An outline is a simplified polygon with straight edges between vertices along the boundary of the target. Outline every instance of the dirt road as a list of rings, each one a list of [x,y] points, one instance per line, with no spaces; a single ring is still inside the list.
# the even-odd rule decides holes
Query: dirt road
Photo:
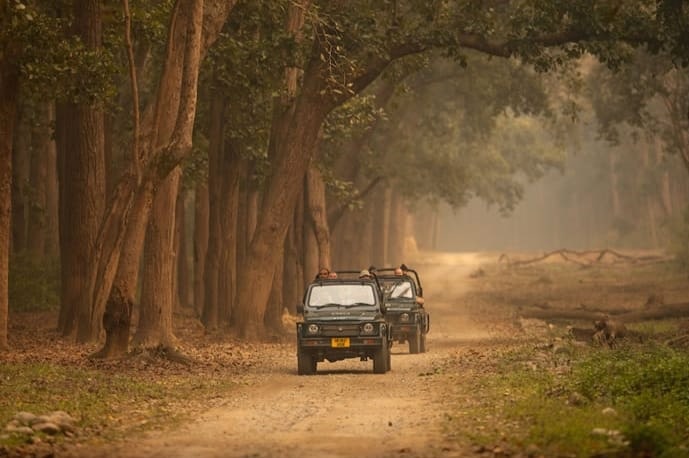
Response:
[[[476,267],[477,258],[469,255],[455,255],[451,257],[428,260],[420,267],[427,306],[431,314],[431,330],[427,341],[428,353],[410,356],[406,345],[394,344],[391,372],[381,375],[372,374],[372,362],[349,360],[333,363],[320,363],[316,376],[296,376],[296,346],[288,345],[265,356],[263,362],[239,381],[243,385],[232,398],[176,431],[153,433],[143,440],[88,451],[89,456],[138,458],[143,457],[403,457],[466,456],[468,450],[460,450],[444,440],[442,426],[447,407],[445,401],[447,379],[433,375],[450,353],[456,354],[492,337],[485,332],[477,332],[474,318],[461,305],[461,297],[469,280],[468,273]]]

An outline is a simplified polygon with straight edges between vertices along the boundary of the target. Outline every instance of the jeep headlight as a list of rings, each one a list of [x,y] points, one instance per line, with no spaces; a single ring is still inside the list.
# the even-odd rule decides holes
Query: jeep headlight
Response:
[[[399,318],[400,320],[400,322],[409,322],[410,318],[409,314],[407,313],[402,313]]]
[[[307,327],[307,334],[311,335],[315,335],[318,334],[320,329],[318,325],[316,324],[309,324]]]
[[[369,334],[374,334],[375,330],[375,326],[371,323],[366,323],[362,325],[361,329],[361,333],[364,334],[371,335]]]

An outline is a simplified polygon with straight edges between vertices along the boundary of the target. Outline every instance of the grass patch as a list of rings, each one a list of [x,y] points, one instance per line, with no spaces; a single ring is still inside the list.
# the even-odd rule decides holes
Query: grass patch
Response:
[[[524,450],[527,446],[535,447],[546,456],[676,457],[689,455],[689,354],[652,344],[611,351],[592,349],[574,352],[566,368],[551,352],[526,347],[501,355],[487,367],[482,367],[476,384],[468,389],[474,402],[456,398],[456,410],[462,413],[448,417],[446,429],[451,433],[487,447],[500,443],[515,450]],[[465,419],[485,417],[491,410],[494,416],[488,428],[476,428],[476,422],[468,427]]]
[[[0,431],[20,410],[40,415],[59,410],[65,411],[78,420],[79,440],[98,437],[103,440],[114,440],[139,432],[173,426],[189,418],[192,412],[207,408],[208,400],[227,393],[234,387],[233,383],[221,378],[158,374],[154,377],[145,373],[110,373],[98,370],[44,363],[16,364],[0,364],[0,398],[7,402],[0,403]],[[0,435],[0,445],[15,446],[23,439],[15,435],[5,436]]]

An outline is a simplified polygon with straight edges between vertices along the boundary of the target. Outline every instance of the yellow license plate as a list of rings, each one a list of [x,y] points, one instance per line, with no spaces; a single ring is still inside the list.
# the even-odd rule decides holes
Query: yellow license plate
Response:
[[[350,347],[350,339],[347,337],[343,337],[339,338],[331,338],[331,347],[334,348],[346,348]]]

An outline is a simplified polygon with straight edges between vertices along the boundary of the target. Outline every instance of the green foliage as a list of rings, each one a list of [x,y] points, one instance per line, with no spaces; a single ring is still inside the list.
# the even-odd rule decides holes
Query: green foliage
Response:
[[[32,258],[25,254],[13,256],[10,261],[9,274],[9,301],[10,309],[14,311],[45,310],[56,310],[60,303],[60,270],[59,259],[50,259],[44,258],[38,259]]]
[[[69,19],[58,19],[53,11],[55,4],[40,2],[22,2],[15,0],[10,0],[7,14],[2,18],[3,26],[0,32],[0,48],[12,51],[3,53],[2,60],[9,59],[21,69],[23,94],[38,100],[48,97],[80,103],[101,103],[112,98],[116,94],[113,78],[117,71],[111,52],[106,48],[95,50],[88,49],[75,37],[69,35]]]
[[[210,123],[210,98],[220,98],[227,101],[223,112],[226,139],[234,145],[245,159],[251,162],[251,182],[260,183],[270,172],[268,150],[273,120],[274,104],[285,95],[284,78],[286,66],[303,67],[304,50],[308,43],[300,45],[284,31],[284,23],[289,1],[240,2],[233,10],[220,38],[209,52],[201,74],[202,87],[199,111],[196,122],[204,136],[208,136],[208,127]]]
[[[491,367],[471,391],[475,400],[469,405],[457,405],[475,426],[485,414],[484,407],[491,412],[501,412],[490,420],[516,448],[535,443],[546,456],[570,455],[580,457],[599,456],[648,456],[667,457],[684,456],[689,425],[689,393],[686,389],[689,379],[689,355],[660,346],[648,344],[644,347],[630,347],[609,351],[568,349],[566,360],[558,357],[558,353],[544,353],[526,347],[501,355],[491,363]],[[450,430],[468,435],[474,443],[493,443],[497,438],[475,429],[463,430],[462,421],[451,421]],[[586,396],[583,401],[570,402],[572,392]],[[616,414],[602,414],[603,408],[612,407]],[[571,364],[571,372],[559,370]]]
[[[510,60],[485,60],[474,54],[467,54],[467,67],[440,59],[433,60],[429,66],[411,75],[405,82],[412,89],[399,93],[387,109],[389,121],[377,128],[370,147],[373,154],[369,169],[392,179],[409,201],[440,198],[456,208],[465,204],[470,197],[477,196],[507,212],[523,195],[523,182],[537,179],[552,167],[560,167],[563,160],[562,152],[551,137],[544,133],[542,120],[551,113],[548,94],[531,70]]]
[[[624,412],[626,418],[621,430],[629,441],[629,448],[636,454],[646,453],[652,456],[672,456],[673,450],[678,452],[677,446],[681,444],[689,430],[689,392],[686,388],[689,384],[689,355],[664,347],[653,347],[641,349],[622,349],[618,351],[598,353],[576,365],[573,372],[573,387],[595,402],[612,405]]]

